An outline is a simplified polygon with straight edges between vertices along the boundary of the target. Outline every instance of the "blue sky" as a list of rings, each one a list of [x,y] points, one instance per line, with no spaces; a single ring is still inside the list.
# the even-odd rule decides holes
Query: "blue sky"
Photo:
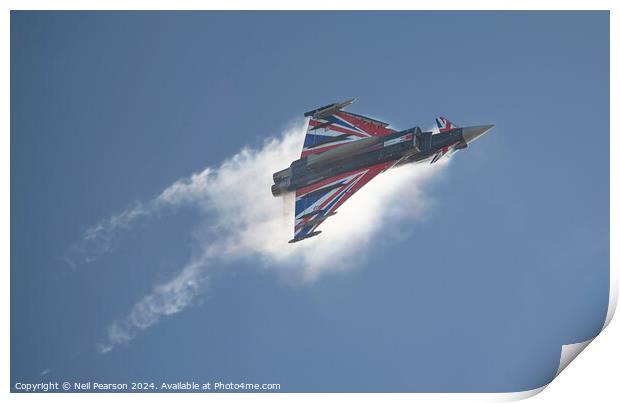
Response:
[[[11,18],[11,383],[70,379],[114,382],[183,380],[281,383],[283,391],[514,391],[534,388],[550,381],[557,368],[561,345],[587,339],[598,333],[606,316],[609,282],[609,14],[605,12],[492,12],[116,13],[13,12]],[[359,99],[349,110],[389,121],[395,128],[428,127],[436,115],[444,115],[460,125],[495,124],[496,128],[419,186],[427,203],[422,215],[385,223],[346,270],[329,270],[343,264],[336,253],[314,281],[290,281],[301,266],[287,259],[283,265],[256,253],[210,262],[208,282],[178,314],[169,315],[103,355],[98,349],[113,322],[125,317],[140,299],[176,276],[208,244],[218,245],[218,232],[204,230],[222,217],[195,207],[159,210],[110,237],[111,251],[90,262],[67,263],[67,254],[93,226],[150,201],[178,179],[220,164],[246,146],[260,150],[266,138],[284,133],[308,109],[352,97]],[[415,208],[406,190],[385,202]]]

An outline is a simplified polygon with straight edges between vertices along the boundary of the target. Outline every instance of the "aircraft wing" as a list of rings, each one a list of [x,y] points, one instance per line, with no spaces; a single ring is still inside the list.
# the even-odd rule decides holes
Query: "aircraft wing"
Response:
[[[336,210],[356,192],[380,173],[391,167],[395,163],[392,161],[341,174],[321,181],[297,190],[295,202],[295,215],[294,238],[288,242],[293,243],[322,233],[315,229],[332,215],[336,214]]]
[[[395,132],[395,130],[388,128],[389,124],[378,120],[361,115],[343,111],[340,109],[354,101],[349,100],[339,104],[331,104],[315,110],[306,113],[305,116],[310,117],[301,154],[302,158],[312,154],[321,153],[355,141],[371,137],[381,137]]]

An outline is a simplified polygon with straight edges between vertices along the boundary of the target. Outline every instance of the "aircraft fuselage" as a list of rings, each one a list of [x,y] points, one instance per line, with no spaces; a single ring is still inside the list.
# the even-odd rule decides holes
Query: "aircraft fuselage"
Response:
[[[366,139],[320,153],[306,156],[292,162],[289,168],[278,172],[273,175],[274,181],[272,192],[274,196],[299,189],[327,178],[351,171],[357,170],[389,162],[394,162],[393,166],[424,161],[431,158],[446,147],[453,147],[457,149],[467,148],[467,142],[463,135],[463,131],[468,129],[458,128],[439,133],[423,132],[417,127],[416,128],[390,134],[379,138],[369,138],[367,142],[363,143]]]

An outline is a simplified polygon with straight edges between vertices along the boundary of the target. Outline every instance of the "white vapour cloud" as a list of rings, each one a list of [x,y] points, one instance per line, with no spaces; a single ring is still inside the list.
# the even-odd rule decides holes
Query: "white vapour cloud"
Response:
[[[102,222],[88,230],[80,243],[71,249],[68,260],[74,264],[92,261],[111,250],[119,232],[130,229],[140,220],[159,215],[167,210],[185,206],[195,208],[205,217],[196,240],[200,253],[167,282],[156,286],[130,309],[129,313],[113,322],[108,328],[106,340],[98,346],[101,353],[108,352],[116,346],[128,343],[140,331],[150,327],[166,316],[172,315],[188,307],[209,283],[209,267],[234,259],[249,257],[258,258],[261,267],[275,270],[293,281],[312,282],[323,273],[343,270],[355,265],[361,259],[371,240],[381,240],[400,226],[395,224],[406,218],[419,218],[431,204],[421,189],[424,183],[437,174],[446,163],[411,165],[385,172],[356,193],[337,214],[322,224],[323,235],[294,244],[287,244],[293,233],[294,197],[289,195],[277,200],[271,195],[272,173],[281,169],[299,156],[305,125],[300,125],[285,132],[281,137],[269,139],[258,149],[245,148],[216,168],[208,168],[185,179],[178,180],[149,202],[137,204],[131,208]],[[389,225],[389,231],[377,234],[385,225]]]
[[[157,323],[162,317],[172,315],[179,312],[188,307],[208,282],[208,278],[203,271],[207,262],[203,259],[195,259],[185,266],[177,275],[167,282],[154,287],[152,291],[133,306],[128,314],[114,321],[107,327],[107,339],[98,345],[99,353],[106,353],[112,350],[115,346],[125,344],[132,340],[138,332],[146,329]]]

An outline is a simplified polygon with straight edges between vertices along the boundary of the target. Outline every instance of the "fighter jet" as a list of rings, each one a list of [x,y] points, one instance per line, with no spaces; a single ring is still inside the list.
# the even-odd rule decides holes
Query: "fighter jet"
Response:
[[[464,148],[490,130],[494,125],[458,127],[443,116],[436,119],[435,129],[423,132],[418,126],[402,131],[393,130],[388,123],[365,116],[341,110],[355,101],[351,99],[340,103],[333,103],[305,113],[308,123],[300,159],[293,161],[289,167],[273,174],[272,194],[277,197],[289,192],[295,192],[295,212],[294,237],[288,243],[294,243],[318,235],[322,232],[315,229],[328,218],[336,214],[336,210],[355,193],[379,174],[389,169],[409,163],[435,162]]]

